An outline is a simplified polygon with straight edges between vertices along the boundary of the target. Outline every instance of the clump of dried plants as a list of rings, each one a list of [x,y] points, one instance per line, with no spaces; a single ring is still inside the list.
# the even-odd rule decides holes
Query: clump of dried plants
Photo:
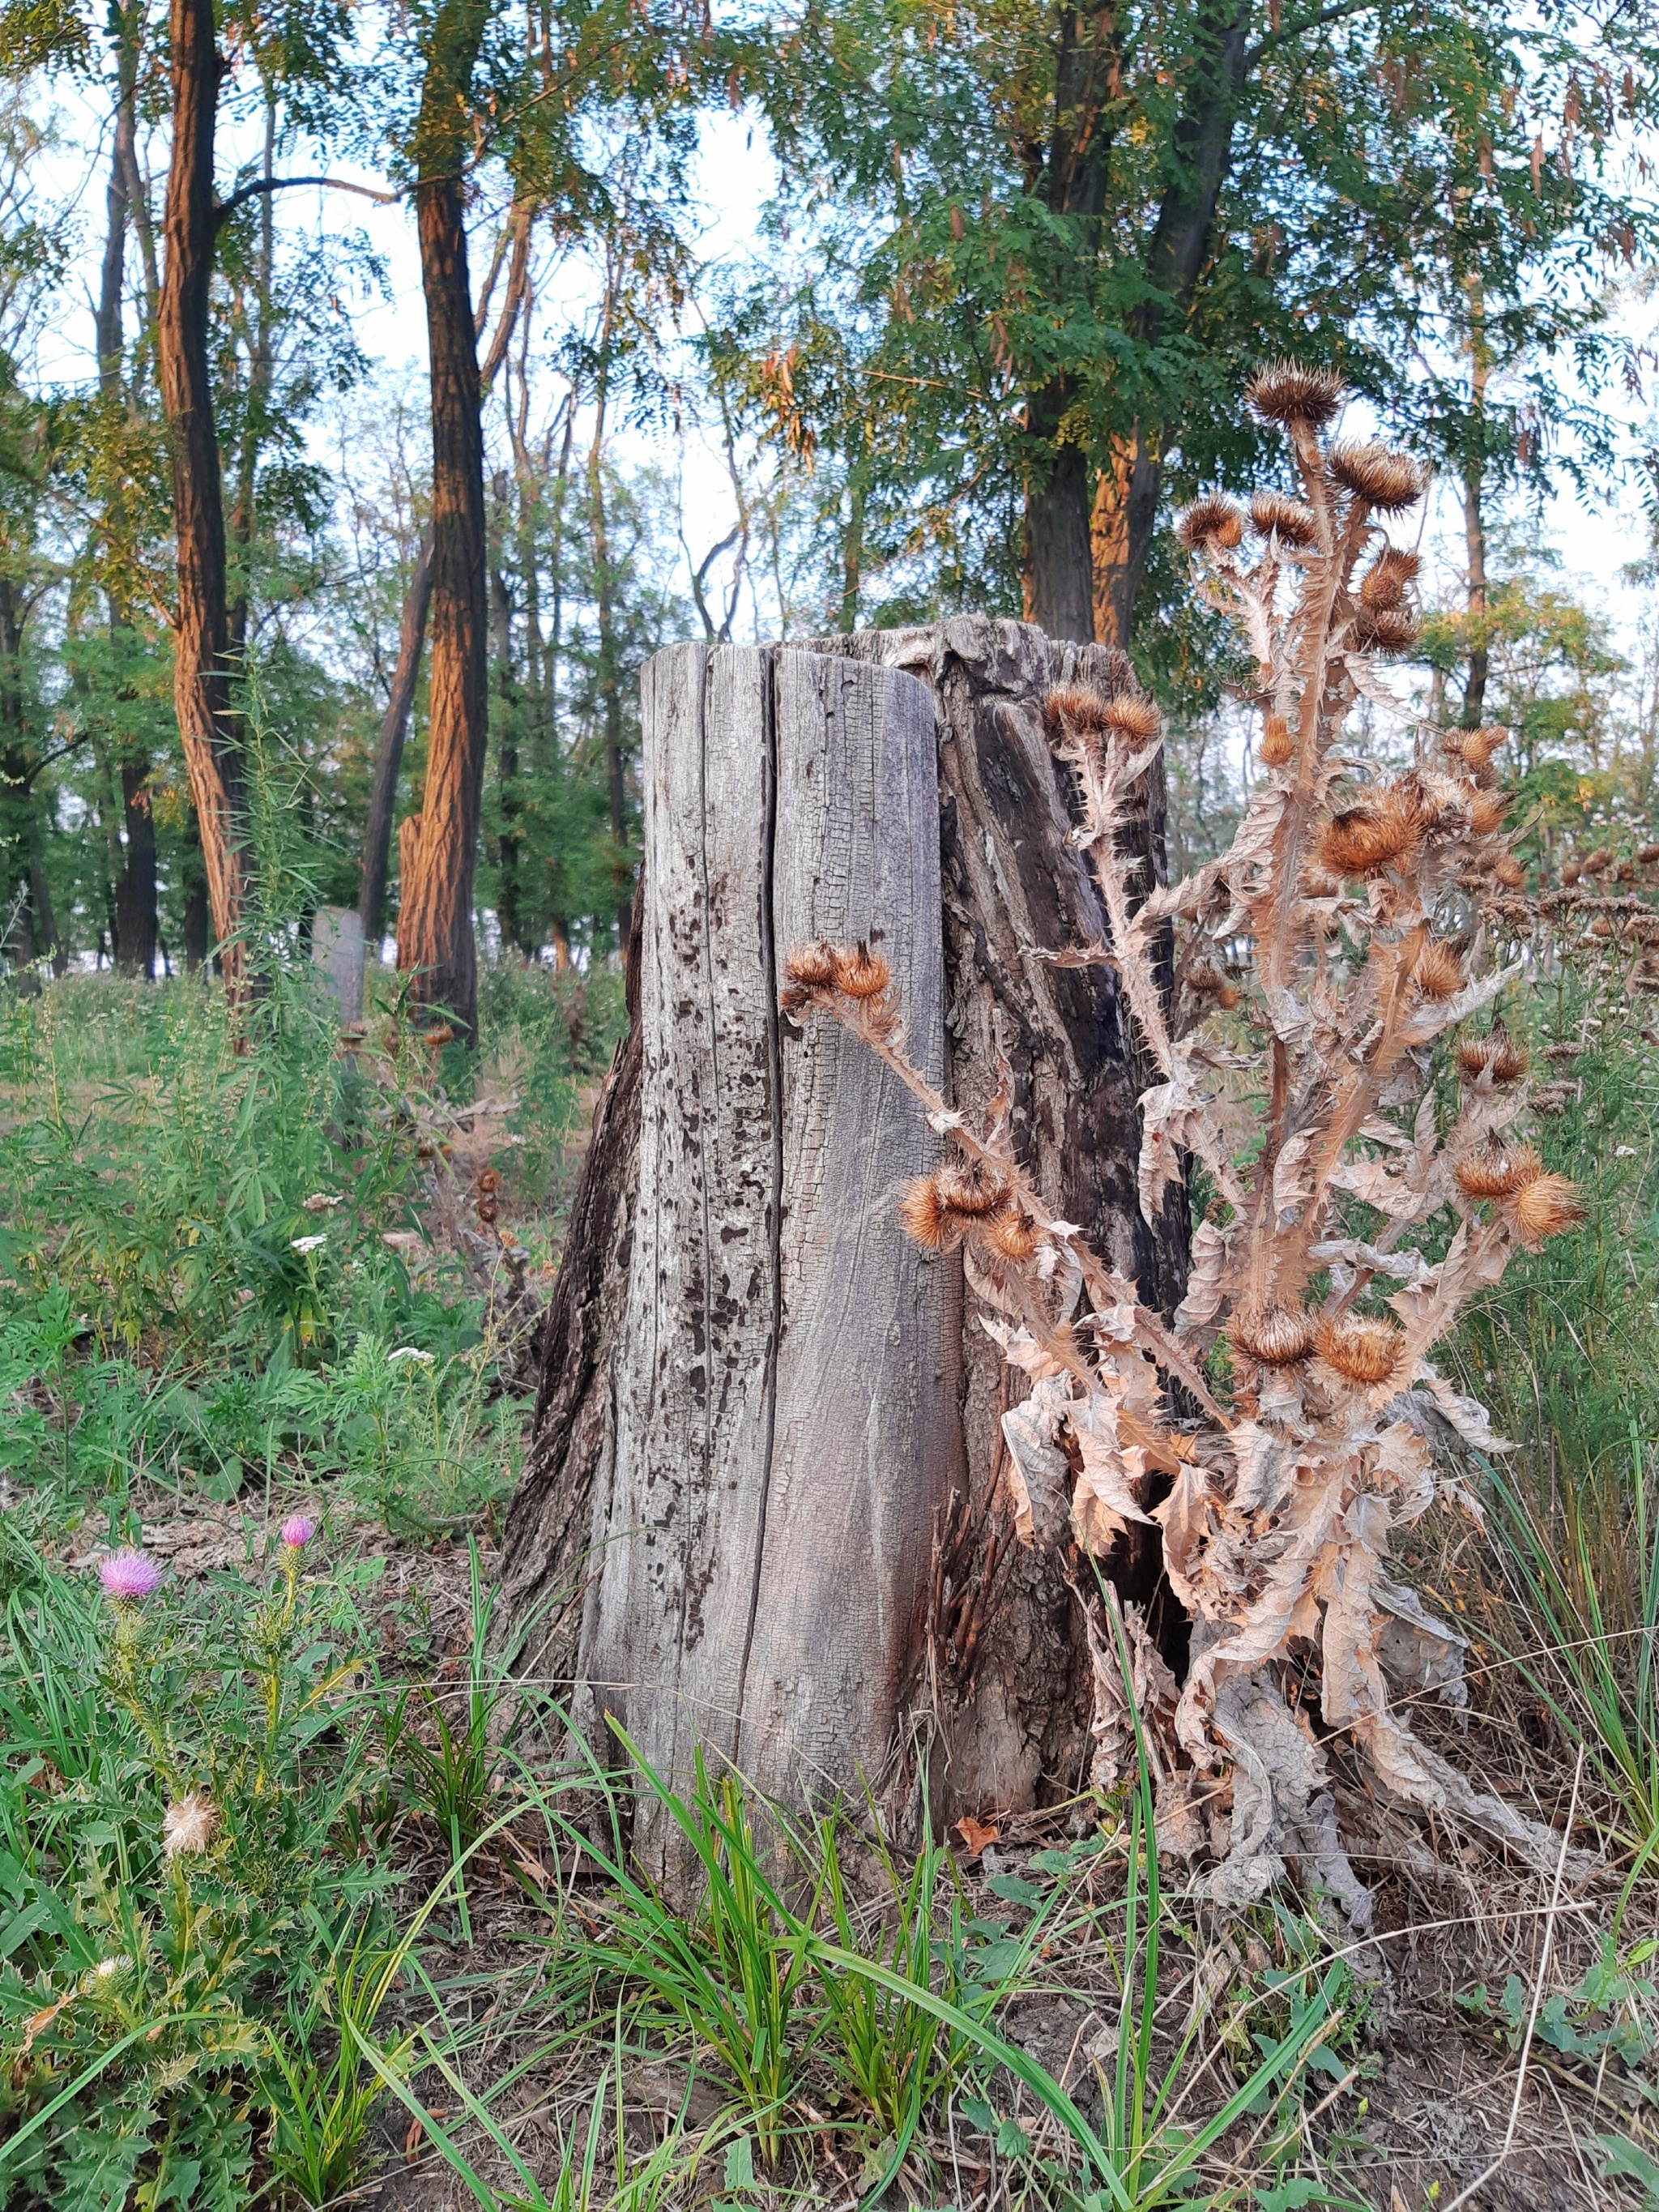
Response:
[[[1213,1863],[1207,1887],[1234,1901],[1261,1895],[1292,1858],[1363,1927],[1370,1906],[1339,1840],[1326,1741],[1346,1731],[1384,1790],[1553,1864],[1559,1840],[1475,1784],[1410,1726],[1408,1696],[1462,1702],[1462,1640],[1388,1573],[1389,1536],[1438,1505],[1479,1516],[1460,1473],[1463,1448],[1502,1449],[1482,1407],[1449,1388],[1431,1358],[1465,1303],[1499,1280],[1511,1255],[1577,1224],[1580,1200],[1526,1141],[1528,1055],[1491,1012],[1519,969],[1493,964],[1492,920],[1519,885],[1496,765],[1505,732],[1419,727],[1414,764],[1384,775],[1344,745],[1351,710],[1365,697],[1399,710],[1381,664],[1414,642],[1416,555],[1389,542],[1384,520],[1412,507],[1425,488],[1416,463],[1383,447],[1330,438],[1342,391],[1328,375],[1279,366],[1256,378],[1251,404],[1288,434],[1301,493],[1200,500],[1180,524],[1211,602],[1236,618],[1252,649],[1261,775],[1231,850],[1172,888],[1148,886],[1119,845],[1129,795],[1162,744],[1158,711],[1125,674],[1115,695],[1066,687],[1047,702],[1055,749],[1076,780],[1079,826],[1110,920],[1111,944],[1066,956],[1109,959],[1160,1080],[1143,1094],[1139,1196],[1149,1220],[1188,1167],[1209,1186],[1185,1298],[1167,1325],[1030,1184],[1017,1158],[1006,1097],[971,1127],[908,1064],[887,964],[866,946],[801,945],[787,959],[787,1009],[830,1012],[881,1057],[921,1101],[948,1156],[903,1199],[904,1225],[925,1246],[958,1250],[990,1329],[1030,1388],[1004,1420],[1017,1528],[1026,1542],[1076,1541],[1105,1564],[1131,1522],[1158,1525],[1169,1583],[1193,1621],[1190,1662],[1177,1685],[1132,1607],[1121,1609],[1136,1695],[1158,1779],[1160,1841]],[[1102,1638],[1095,1721],[1097,1781],[1114,1782],[1134,1751],[1121,1677]],[[1454,1030],[1455,1101],[1436,1095],[1434,1047]],[[1160,991],[1157,953],[1172,930],[1177,953],[1174,1001]]]

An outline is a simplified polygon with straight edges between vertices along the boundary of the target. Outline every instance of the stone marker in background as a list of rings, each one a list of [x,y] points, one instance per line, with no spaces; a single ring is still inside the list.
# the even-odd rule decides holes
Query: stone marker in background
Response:
[[[342,1024],[355,1024],[360,1020],[362,1010],[365,948],[360,917],[356,910],[331,905],[317,908],[313,923],[312,959],[331,995],[335,999]]]

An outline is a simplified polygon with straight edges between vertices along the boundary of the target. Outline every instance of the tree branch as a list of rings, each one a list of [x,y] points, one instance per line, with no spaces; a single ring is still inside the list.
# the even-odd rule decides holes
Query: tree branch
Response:
[[[329,176],[320,175],[254,180],[234,191],[228,198],[218,203],[215,221],[221,225],[236,208],[259,197],[288,188],[314,187],[335,189],[371,199],[380,204],[394,204],[402,197],[398,191],[380,190]]]
[[[1329,6],[1310,16],[1285,25],[1249,48],[1244,57],[1244,69],[1247,76],[1266,53],[1308,33],[1366,11],[1375,5],[1375,0],[1339,0],[1339,4]]]

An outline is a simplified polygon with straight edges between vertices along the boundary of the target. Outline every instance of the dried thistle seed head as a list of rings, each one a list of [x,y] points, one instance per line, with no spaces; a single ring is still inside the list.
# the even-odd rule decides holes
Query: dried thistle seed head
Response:
[[[794,946],[787,957],[784,971],[790,981],[806,990],[832,986],[836,977],[838,958],[837,949],[827,941],[817,940]]]
[[[1507,740],[1508,733],[1503,726],[1488,725],[1462,733],[1458,751],[1466,764],[1477,772],[1485,768]]]
[[[963,1235],[963,1223],[943,1204],[935,1176],[927,1176],[909,1182],[898,1205],[898,1218],[905,1233],[924,1249],[938,1251],[952,1249]]]
[[[1492,1079],[1497,1085],[1504,1085],[1523,1079],[1529,1067],[1529,1054],[1516,1042],[1507,1030],[1499,1027],[1491,1033],[1497,1048],[1490,1062]]]
[[[1629,883],[1634,879],[1635,871],[1634,862],[1630,860],[1624,860],[1619,863],[1614,872],[1616,879],[1622,883]]]
[[[1395,652],[1407,650],[1417,641],[1421,629],[1416,617],[1404,607],[1371,607],[1362,604],[1356,611],[1352,624],[1352,640],[1357,649],[1366,652]]]
[[[1312,508],[1301,501],[1278,492],[1257,492],[1251,499],[1249,510],[1252,525],[1261,537],[1276,536],[1283,544],[1300,551],[1316,545],[1318,535],[1317,520]]]
[[[1475,793],[1470,804],[1470,819],[1472,830],[1478,837],[1492,835],[1501,826],[1512,805],[1512,794],[1498,792],[1480,791]]]
[[[1601,847],[1593,850],[1581,863],[1582,872],[1584,876],[1595,877],[1605,872],[1611,860],[1612,856],[1607,848]]]
[[[1250,380],[1246,395],[1251,409],[1263,420],[1317,428],[1329,422],[1339,413],[1346,395],[1340,378],[1329,369],[1304,367],[1281,359],[1265,367]]]
[[[1421,567],[1420,556],[1416,552],[1388,545],[1376,556],[1361,580],[1359,599],[1365,605],[1376,610],[1398,608],[1403,602],[1407,590],[1414,580]]]
[[[1449,999],[1463,988],[1466,979],[1463,963],[1451,945],[1441,939],[1425,944],[1412,969],[1412,980],[1425,996],[1433,1000]]]
[[[1010,1199],[975,1226],[975,1239],[1004,1258],[1016,1263],[1024,1263],[1035,1256],[1043,1240],[1038,1227],[1016,1200]]]
[[[1161,714],[1154,701],[1142,693],[1124,691],[1106,702],[1105,718],[1108,729],[1119,738],[1132,744],[1144,744],[1158,736],[1162,727]]]
[[[1579,1226],[1585,1218],[1585,1206],[1580,1192],[1570,1180],[1558,1174],[1542,1173],[1522,1187],[1513,1200],[1513,1214],[1517,1237],[1527,1250],[1536,1251],[1547,1238]]]
[[[1578,883],[1583,872],[1582,865],[1575,860],[1563,867],[1561,873],[1561,882],[1563,886],[1571,888]]]
[[[162,1850],[168,1858],[205,1853],[211,1844],[218,1825],[218,1810],[210,1795],[191,1791],[166,1808],[162,1832]]]
[[[1243,993],[1237,985],[1228,981],[1224,982],[1216,997],[1216,1003],[1218,1009],[1224,1012],[1234,1011],[1243,1001]]]
[[[1105,738],[1109,726],[1106,718],[1108,701],[1104,694],[1084,684],[1069,684],[1053,687],[1044,697],[1044,713],[1052,742]]]
[[[1519,1079],[1525,1073],[1528,1062],[1525,1051],[1517,1046],[1506,1029],[1499,1025],[1485,1036],[1463,1038],[1456,1049],[1460,1072],[1466,1079],[1473,1081],[1486,1077],[1501,1085]]]
[[[1181,543],[1189,550],[1216,549],[1231,551],[1242,543],[1244,529],[1244,513],[1236,501],[1223,495],[1212,494],[1200,498],[1184,510],[1176,522],[1176,532]]]
[[[1420,826],[1401,805],[1387,801],[1364,801],[1334,815],[1321,832],[1317,847],[1318,859],[1328,872],[1343,879],[1382,872],[1414,851],[1420,839]]]
[[[1529,1147],[1509,1148],[1495,1137],[1460,1159],[1455,1170],[1455,1181],[1466,1195],[1474,1200],[1489,1200],[1509,1197],[1542,1172],[1542,1164],[1535,1152]]]
[[[834,986],[847,996],[858,1000],[872,1000],[884,993],[891,983],[891,968],[884,956],[872,951],[866,942],[861,939],[854,947],[836,947]]]
[[[1185,972],[1184,980],[1188,989],[1199,995],[1212,995],[1219,994],[1224,986],[1225,979],[1221,971],[1208,961],[1194,962]]]
[[[1247,1358],[1270,1367],[1290,1366],[1306,1357],[1314,1340],[1314,1318],[1304,1310],[1275,1304],[1243,1307],[1229,1322],[1228,1335],[1234,1346]]]
[[[1297,740],[1287,721],[1281,716],[1270,713],[1266,717],[1263,734],[1259,750],[1259,757],[1265,767],[1277,768],[1287,765],[1296,755]]]
[[[1493,865],[1492,873],[1498,882],[1504,887],[1513,890],[1522,888],[1527,881],[1525,867],[1511,854],[1506,854]]]
[[[1405,1346],[1403,1332],[1389,1321],[1352,1314],[1322,1319],[1318,1327],[1317,1348],[1323,1361],[1352,1383],[1373,1387],[1388,1380],[1399,1364]]]
[[[976,1161],[957,1160],[946,1163],[935,1174],[933,1180],[941,1203],[951,1213],[976,1219],[988,1215],[1002,1205],[1007,1195],[1006,1183]]]
[[[1334,481],[1370,507],[1382,514],[1400,513],[1413,505],[1421,495],[1425,481],[1423,470],[1413,458],[1376,441],[1336,443],[1326,455],[1327,470]]]
[[[1638,848],[1635,858],[1641,866],[1649,866],[1659,860],[1659,844],[1649,843]]]

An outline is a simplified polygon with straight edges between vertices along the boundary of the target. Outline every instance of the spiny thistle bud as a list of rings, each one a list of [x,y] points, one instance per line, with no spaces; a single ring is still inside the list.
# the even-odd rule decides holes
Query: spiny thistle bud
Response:
[[[833,985],[836,978],[837,962],[836,948],[823,939],[794,946],[787,957],[784,971],[790,981],[805,989],[822,988]]]
[[[1212,494],[1200,498],[1183,511],[1176,523],[1176,537],[1188,550],[1215,549],[1231,550],[1242,543],[1244,529],[1244,513],[1236,501],[1222,495]]]
[[[1395,1372],[1404,1350],[1404,1334],[1395,1325],[1384,1320],[1349,1314],[1322,1320],[1317,1331],[1317,1349],[1325,1364],[1353,1383],[1371,1387],[1385,1382]]]
[[[210,1796],[200,1792],[192,1792],[167,1807],[163,1820],[162,1848],[167,1857],[204,1854],[210,1846],[218,1824],[218,1812]]]
[[[1498,882],[1506,888],[1513,890],[1521,888],[1526,882],[1526,871],[1523,866],[1510,854],[1506,854],[1494,863],[1492,872]]]
[[[1459,1161],[1455,1170],[1455,1180],[1466,1196],[1482,1201],[1510,1197],[1542,1173],[1542,1164],[1536,1152],[1528,1147],[1509,1148],[1494,1138]]]
[[[1289,1366],[1305,1358],[1313,1345],[1315,1328],[1313,1317],[1304,1310],[1272,1304],[1242,1309],[1232,1316],[1227,1331],[1232,1345],[1247,1358],[1270,1367]]]
[[[1415,850],[1420,840],[1420,828],[1404,808],[1386,802],[1364,801],[1334,816],[1322,830],[1318,842],[1318,857],[1330,873],[1343,879],[1382,872]]]
[[[1317,428],[1334,419],[1346,395],[1340,378],[1329,369],[1302,367],[1282,359],[1264,368],[1250,380],[1245,395],[1253,411],[1262,420]]]
[[[1271,713],[1267,715],[1259,757],[1265,767],[1276,768],[1286,766],[1295,756],[1297,746],[1296,738],[1288,723],[1283,717]]]
[[[961,1161],[946,1164],[938,1170],[933,1179],[941,1203],[948,1212],[973,1219],[990,1215],[1005,1201],[1007,1188],[1000,1178],[987,1173],[979,1162]]]
[[[1462,733],[1455,738],[1455,750],[1468,768],[1478,774],[1487,766],[1494,755],[1507,740],[1508,732],[1502,726],[1488,725]],[[1452,748],[1453,741],[1448,738],[1449,750]]]
[[[1471,830],[1478,836],[1490,836],[1501,827],[1512,803],[1512,794],[1499,792],[1477,792],[1470,804]]]
[[[1467,979],[1462,962],[1450,945],[1441,939],[1425,944],[1412,969],[1412,979],[1420,991],[1431,1000],[1449,999],[1462,988]]]
[[[937,1251],[952,1249],[960,1239],[963,1224],[945,1206],[934,1176],[927,1176],[909,1182],[898,1205],[898,1216],[904,1232],[924,1249]]]
[[[1377,556],[1362,579],[1359,593],[1362,604],[1374,610],[1395,609],[1401,605],[1407,588],[1413,582],[1421,566],[1420,556],[1413,551],[1388,546]]]
[[[1043,706],[1051,740],[1103,738],[1109,731],[1106,718],[1107,698],[1104,694],[1084,684],[1068,684],[1052,687],[1044,698]]]
[[[884,993],[891,983],[891,968],[884,956],[872,951],[862,939],[853,948],[836,948],[834,973],[834,986],[847,996],[857,1000],[872,1000]]]
[[[1105,718],[1109,729],[1120,738],[1134,744],[1146,744],[1159,735],[1163,720],[1156,702],[1144,694],[1125,691],[1115,696],[1106,703]]]
[[[1516,1081],[1524,1075],[1529,1064],[1528,1054],[1516,1044],[1506,1029],[1496,1027],[1486,1036],[1466,1038],[1457,1047],[1459,1069],[1466,1079],[1476,1080],[1484,1076],[1500,1085]]]
[[[1354,613],[1352,638],[1357,649],[1365,652],[1395,652],[1407,650],[1416,642],[1421,631],[1416,617],[1403,607],[1374,608],[1363,604]]]
[[[1382,514],[1400,513],[1413,505],[1422,493],[1425,480],[1423,470],[1413,459],[1376,441],[1336,443],[1326,454],[1327,469],[1333,480],[1369,507]]]
[[[1259,492],[1251,498],[1249,511],[1252,525],[1261,537],[1276,536],[1283,544],[1301,551],[1313,546],[1317,543],[1318,526],[1313,509],[1299,500],[1277,492]]]
[[[1015,1200],[1006,1200],[979,1224],[975,1232],[982,1243],[1005,1258],[1019,1264],[1029,1261],[1036,1255],[1043,1239],[1035,1222]]]
[[[1585,1206],[1577,1187],[1568,1179],[1555,1173],[1541,1174],[1519,1189],[1512,1204],[1516,1234],[1524,1249],[1535,1252],[1546,1239],[1578,1226],[1585,1218]]]

